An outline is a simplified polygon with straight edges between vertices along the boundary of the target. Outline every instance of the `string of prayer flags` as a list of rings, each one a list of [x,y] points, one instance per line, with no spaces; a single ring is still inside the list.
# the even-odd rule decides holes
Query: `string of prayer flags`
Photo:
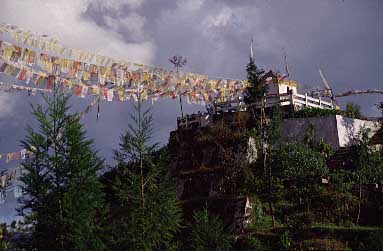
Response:
[[[7,178],[8,180],[7,175],[4,175],[0,177],[0,184],[1,188],[4,188],[6,186]]]
[[[142,98],[144,100],[155,97],[168,98],[175,98],[180,95],[189,96],[189,100],[194,103],[197,103],[201,101],[225,101],[235,99],[246,87],[246,83],[242,81],[218,81],[217,83],[211,80],[207,87],[200,86],[204,81],[197,80],[194,82],[196,86],[192,87],[185,83],[186,87],[179,84],[177,86],[170,84],[166,86],[162,84],[155,84],[148,82],[142,84],[142,88],[146,90]],[[26,84],[33,83],[39,86],[44,86],[48,89],[52,88],[54,81],[63,84],[65,87],[70,88],[79,86],[75,94],[80,97],[84,97],[89,94],[94,95],[98,95],[100,92],[100,84],[102,90],[103,85],[101,83],[93,84],[90,82],[85,82],[82,80],[74,79],[70,80],[65,78],[48,76],[45,72],[41,72],[33,69],[27,66],[22,66],[17,63],[11,62],[0,57],[1,61],[3,62],[0,66],[0,72],[15,78],[18,76],[26,75],[28,77],[20,79],[25,79]],[[106,95],[102,92],[105,99],[110,101],[114,99],[121,101],[125,101],[130,99],[132,95],[136,95],[138,86],[137,82],[134,87],[129,81],[130,87],[125,84],[122,86],[117,86],[112,83],[108,83],[109,85],[108,89],[114,90],[113,99],[110,92]],[[218,89],[208,89],[214,87]],[[91,93],[86,92],[91,89]],[[142,73],[137,73],[140,74],[146,74]]]
[[[20,165],[12,170],[8,170],[8,173],[4,174],[5,175],[0,176],[0,204],[2,204],[6,202],[8,196],[7,196],[9,191],[12,191],[9,189],[9,185],[13,185],[13,194],[15,199],[17,199],[23,196],[23,189],[20,185],[16,185],[13,181],[17,181],[17,173],[19,170],[19,175],[21,175],[24,168]]]
[[[7,194],[5,190],[3,189],[1,189],[0,192],[0,204],[4,204],[7,198]]]
[[[51,90],[39,88],[33,88],[25,86],[21,86],[19,85],[6,83],[0,82],[0,90],[8,92],[17,91],[27,91],[29,96],[30,95],[35,96],[37,92],[47,93],[52,91]],[[1,160],[1,155],[0,158]]]
[[[120,64],[116,62],[110,65],[103,65],[93,64],[61,58],[43,53],[39,53],[35,51],[17,46],[6,42],[1,43],[2,48],[0,55],[3,59],[19,63],[24,65],[28,64],[36,66],[42,69],[48,74],[68,79],[75,79],[79,82],[89,85],[94,84],[102,84],[105,82],[114,84],[116,87],[123,86],[130,88],[143,84],[148,91],[148,97],[157,92],[161,92],[163,97],[175,98],[181,94],[186,95],[193,91],[203,95],[206,101],[222,99],[218,101],[226,101],[236,99],[237,96],[242,94],[248,85],[247,81],[224,79],[208,79],[208,76],[192,73],[176,74],[172,71],[165,70],[160,68],[129,63]],[[27,73],[23,70],[19,75],[20,80],[27,78]],[[10,69],[7,74],[11,74]]]
[[[17,170],[15,169],[11,171],[7,174],[2,175],[0,178],[0,188],[5,188],[9,182],[14,181],[12,180],[16,180],[17,172]]]

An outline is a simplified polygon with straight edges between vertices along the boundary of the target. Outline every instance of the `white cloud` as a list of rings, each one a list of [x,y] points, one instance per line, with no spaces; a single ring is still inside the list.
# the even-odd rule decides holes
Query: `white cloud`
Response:
[[[210,28],[213,27],[222,27],[227,26],[233,24],[233,23],[235,16],[232,9],[227,7],[224,7],[219,13],[214,15],[210,15],[206,18],[204,22],[206,26]]]
[[[58,39],[66,46],[107,55],[118,59],[122,59],[145,63],[151,63],[154,55],[155,47],[150,41],[139,43],[125,43],[122,36],[112,29],[104,29],[95,23],[81,17],[86,10],[91,1],[89,0],[67,0],[63,1],[45,0],[31,0],[27,1],[19,0],[3,0],[1,5],[0,14],[0,22],[4,22],[14,24],[29,30],[47,34]],[[133,8],[139,8],[144,0],[127,0],[129,1],[116,0],[112,1],[97,1],[98,4],[104,4],[106,8],[119,8],[124,5],[128,5]],[[133,16],[134,20],[139,23],[139,18]],[[143,28],[143,24],[134,31],[137,32],[139,28]]]

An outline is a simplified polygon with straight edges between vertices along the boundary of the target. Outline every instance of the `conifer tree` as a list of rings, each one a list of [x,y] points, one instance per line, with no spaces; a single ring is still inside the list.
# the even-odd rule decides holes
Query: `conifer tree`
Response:
[[[257,67],[252,57],[246,68],[248,81],[249,81],[250,86],[247,88],[245,98],[245,103],[249,104],[255,102],[260,101],[261,98],[263,98],[267,91],[267,86],[265,82],[264,75],[265,71],[262,69]]]
[[[114,192],[117,199],[118,217],[113,220],[113,237],[114,241],[113,250],[171,250],[175,249],[174,236],[180,227],[181,218],[179,207],[176,200],[175,186],[167,171],[167,156],[165,149],[157,150],[158,144],[152,144],[153,120],[149,110],[144,111],[140,95],[138,95],[138,101],[135,105],[135,114],[131,114],[131,121],[125,134],[121,136],[120,149],[115,151],[115,157],[118,163],[116,176],[114,182]]]
[[[99,210],[103,205],[103,201],[100,184],[96,173],[103,167],[103,162],[92,147],[92,140],[86,139],[85,132],[80,123],[78,115],[69,113],[69,107],[68,103],[70,96],[55,86],[52,96],[43,96],[46,106],[38,105],[32,106],[33,114],[38,121],[39,130],[28,129],[28,135],[22,144],[31,154],[23,163],[24,170],[20,179],[23,183],[24,196],[20,200],[22,205],[19,211],[31,220],[32,230],[32,241],[31,246],[36,250],[103,250],[104,246],[99,237],[97,219]]]

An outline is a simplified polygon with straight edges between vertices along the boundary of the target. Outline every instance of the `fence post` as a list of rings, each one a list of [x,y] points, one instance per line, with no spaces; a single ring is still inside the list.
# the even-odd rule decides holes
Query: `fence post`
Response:
[[[305,95],[305,106],[308,107],[308,101],[307,96],[308,96],[306,92]]]
[[[321,109],[322,107],[321,97],[319,95],[319,105]]]
[[[290,94],[290,104],[293,108],[294,106],[294,96],[292,92]]]

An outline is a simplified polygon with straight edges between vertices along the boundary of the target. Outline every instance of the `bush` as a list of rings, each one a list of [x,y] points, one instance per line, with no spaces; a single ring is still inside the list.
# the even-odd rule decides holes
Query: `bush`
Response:
[[[264,251],[269,250],[265,244],[261,241],[255,237],[249,237],[251,238],[247,239],[243,247],[241,247],[241,250],[244,251]]]
[[[314,218],[312,214],[310,213],[305,212],[303,213],[299,213],[289,217],[287,223],[290,228],[294,230],[299,232],[303,230],[308,229],[312,225],[314,221],[313,218]]]
[[[317,117],[335,115],[341,115],[347,117],[359,119],[363,117],[363,116],[360,111],[360,106],[356,104],[352,103],[348,103],[344,111],[335,109],[324,109],[309,107],[296,111],[290,113],[285,115],[285,118],[302,118]]]
[[[225,228],[222,221],[216,216],[209,214],[206,208],[204,210],[195,212],[194,215],[194,225],[192,225],[191,239],[190,241],[192,250],[199,251],[203,251],[207,250],[212,251],[226,251],[231,250],[231,239],[229,235],[229,231]]]
[[[261,203],[259,201],[254,208],[253,211],[253,215],[252,227],[255,229],[263,229],[272,227],[272,220],[271,216],[265,214]]]
[[[288,230],[285,230],[279,237],[279,250],[283,251],[287,251],[291,250],[291,238]]]
[[[352,118],[356,118],[358,119],[362,117],[360,110],[360,106],[357,104],[352,103],[348,103],[347,105],[346,103],[346,108],[343,114],[345,116]]]
[[[377,233],[372,233],[370,237],[368,239],[368,249],[373,250],[383,250],[383,234],[381,231],[380,233],[376,232]]]
[[[324,109],[308,107],[301,110],[295,111],[287,115],[287,118],[303,118],[314,117],[327,116],[340,114],[343,113],[339,110],[331,109]]]

